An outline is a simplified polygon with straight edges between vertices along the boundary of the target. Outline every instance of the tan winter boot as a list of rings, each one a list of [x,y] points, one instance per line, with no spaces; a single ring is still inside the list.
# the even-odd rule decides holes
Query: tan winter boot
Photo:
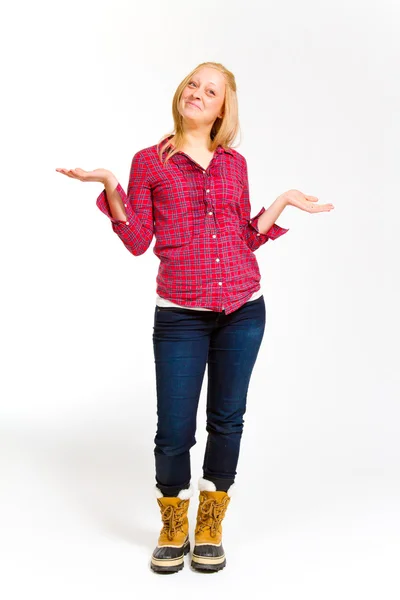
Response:
[[[189,506],[190,498],[193,494],[193,487],[191,483],[189,489],[184,489],[179,492],[178,497],[168,497],[163,495],[159,488],[155,485],[155,494],[160,508],[163,525],[159,536],[158,543],[152,554],[151,561],[151,569],[158,573],[174,573],[182,569],[184,565],[184,556],[189,552],[190,548],[188,529],[189,528],[187,515]]]
[[[198,487],[200,491],[199,496],[199,502],[195,532],[195,546],[193,550],[191,565],[196,570],[209,572],[218,571],[224,568],[226,564],[226,559],[222,542],[222,521],[225,515],[235,484],[232,484],[227,492],[221,491],[217,491],[214,483],[201,477],[199,481]]]

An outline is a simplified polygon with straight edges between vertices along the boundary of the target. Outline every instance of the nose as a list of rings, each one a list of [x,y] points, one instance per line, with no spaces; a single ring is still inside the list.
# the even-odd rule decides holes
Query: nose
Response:
[[[201,96],[201,92],[197,85],[194,89],[193,86],[190,90],[190,97],[193,99],[199,99]]]

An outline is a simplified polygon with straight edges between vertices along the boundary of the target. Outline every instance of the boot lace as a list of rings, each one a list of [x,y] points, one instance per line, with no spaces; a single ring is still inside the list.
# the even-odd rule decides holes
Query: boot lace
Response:
[[[166,533],[169,540],[173,539],[178,531],[182,531],[183,524],[185,511],[186,510],[187,502],[183,501],[176,507],[170,505],[163,507],[161,511],[161,515],[163,523],[162,531]]]
[[[218,502],[212,498],[207,499],[200,503],[199,507],[197,527],[197,532],[200,532],[209,527],[211,536],[215,537],[225,514],[229,501],[229,497],[225,497],[221,502]]]

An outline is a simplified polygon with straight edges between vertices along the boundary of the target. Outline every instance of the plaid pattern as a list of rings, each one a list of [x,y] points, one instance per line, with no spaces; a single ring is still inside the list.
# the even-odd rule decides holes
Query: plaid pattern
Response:
[[[157,153],[157,144],[136,152],[132,159],[127,194],[119,183],[116,188],[124,203],[127,221],[112,218],[104,189],[97,198],[96,205],[110,219],[113,230],[132,255],[139,256],[150,247],[154,235],[156,239],[153,251],[160,261],[156,282],[156,294],[182,306],[193,307],[203,307],[228,314],[242,306],[260,287],[260,272],[254,252],[270,239],[274,240],[289,230],[273,224],[266,234],[258,232],[258,219],[265,211],[264,206],[254,217],[250,217],[249,185],[246,158],[234,149],[218,146],[206,170],[187,154],[179,150],[163,167]]]

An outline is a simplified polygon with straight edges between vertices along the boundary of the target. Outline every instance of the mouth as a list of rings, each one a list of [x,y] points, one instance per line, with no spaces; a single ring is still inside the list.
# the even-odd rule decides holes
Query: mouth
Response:
[[[194,106],[200,110],[200,107],[192,102],[188,101],[186,101],[186,103],[191,105]]]

